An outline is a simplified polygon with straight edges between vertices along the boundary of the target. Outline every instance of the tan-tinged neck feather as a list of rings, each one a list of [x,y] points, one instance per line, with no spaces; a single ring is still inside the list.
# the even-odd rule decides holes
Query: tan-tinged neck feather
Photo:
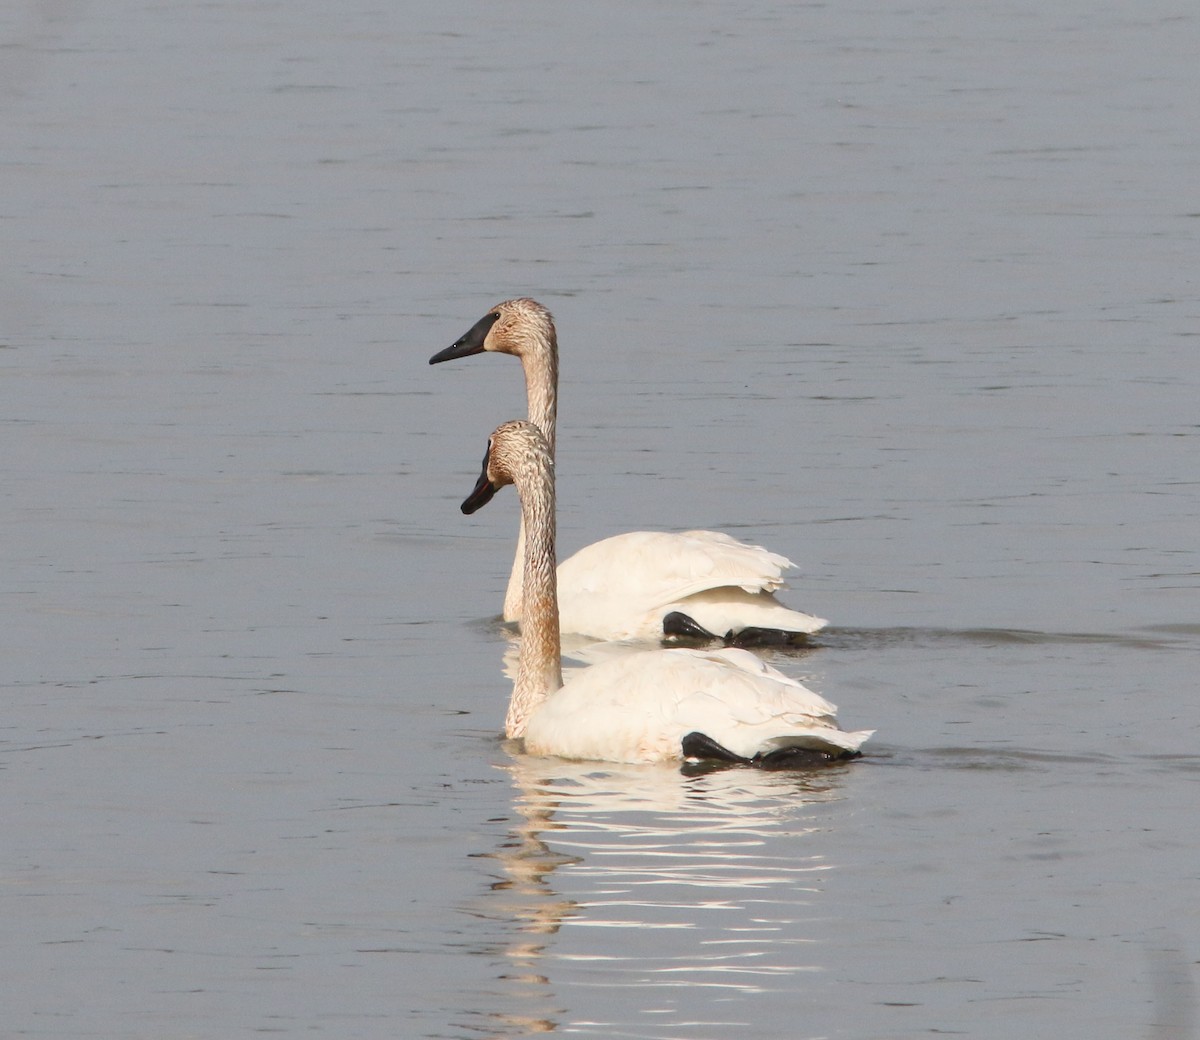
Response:
[[[552,462],[555,457],[558,378],[558,352],[555,326],[547,311],[535,304],[537,319],[523,325],[518,349],[513,351],[521,360],[526,384],[529,421],[539,427],[546,439]],[[519,528],[516,550],[504,601],[503,615],[506,622],[523,618],[523,574],[526,534],[525,520],[523,516]]]
[[[523,561],[524,607],[519,665],[505,724],[506,735],[510,738],[523,736],[528,717],[547,697],[562,686],[560,635],[557,593],[555,537],[556,533],[554,464],[545,444],[531,439],[532,450],[522,455],[514,470],[513,476],[521,502],[523,528],[525,532]]]
[[[523,614],[523,572],[525,553],[526,535],[525,522],[523,516],[519,523],[515,555],[505,595],[503,610],[503,618],[505,622],[521,621]]]
[[[558,380],[558,352],[555,326],[551,324],[546,328],[539,330],[536,336],[531,336],[531,347],[521,355],[526,384],[529,421],[538,426],[545,436],[552,461],[556,454],[556,431]]]

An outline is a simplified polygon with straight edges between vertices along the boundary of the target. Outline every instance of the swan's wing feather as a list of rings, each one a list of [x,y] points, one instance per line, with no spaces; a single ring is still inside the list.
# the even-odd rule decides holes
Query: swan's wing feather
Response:
[[[712,587],[731,586],[750,592],[779,590],[784,584],[783,571],[794,566],[791,561],[760,546],[743,543],[723,533],[697,530],[678,533],[642,531],[628,532],[590,544],[559,564],[560,585],[565,579],[585,592],[604,594],[619,591],[651,606],[666,603]]]
[[[812,633],[825,625],[824,620],[786,608],[771,595],[784,584],[783,571],[793,565],[789,560],[762,547],[742,543],[721,532],[691,531],[680,533],[639,531],[613,536],[585,547],[558,565],[558,593],[563,631],[585,633],[600,639],[661,637],[663,615],[680,609],[716,635],[750,626]]]

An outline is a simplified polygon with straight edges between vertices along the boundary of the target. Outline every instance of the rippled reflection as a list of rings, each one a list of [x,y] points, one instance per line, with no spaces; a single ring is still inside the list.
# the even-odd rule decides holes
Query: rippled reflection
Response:
[[[520,1009],[495,1016],[496,1037],[568,1028],[572,1033],[636,1037],[723,1036],[754,1021],[747,1001],[764,992],[794,990],[797,975],[820,970],[819,951],[805,935],[804,921],[819,912],[819,878],[834,865],[809,847],[811,833],[827,829],[829,803],[838,801],[847,768],[808,774],[764,774],[741,768],[689,776],[670,766],[625,766],[530,758],[514,753],[505,767],[514,781],[516,825],[494,856],[500,869],[483,912],[510,923],[514,938],[505,951],[505,1006]]]

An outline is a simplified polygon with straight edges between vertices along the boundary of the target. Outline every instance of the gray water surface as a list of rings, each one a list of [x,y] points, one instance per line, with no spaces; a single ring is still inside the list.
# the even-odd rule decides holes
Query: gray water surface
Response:
[[[579,1036],[660,1040],[1055,1036],[1118,1040],[1197,1037],[1200,573],[1196,259],[1200,20],[1185,4],[799,5],[703,2],[552,4],[81,3],[14,4],[0,19],[0,357],[4,728],[0,740],[3,1035],[114,1038]],[[517,522],[511,493],[470,519],[458,514],[493,426],[524,413],[521,374],[507,357],[426,365],[500,298],[532,294],[557,314],[562,352],[558,499],[563,550],[630,528],[717,527],[797,561],[788,602],[833,620],[811,650],[769,657],[838,704],[845,726],[878,729],[864,760],[820,774],[707,773],[528,760],[500,741],[509,635],[497,619]]]

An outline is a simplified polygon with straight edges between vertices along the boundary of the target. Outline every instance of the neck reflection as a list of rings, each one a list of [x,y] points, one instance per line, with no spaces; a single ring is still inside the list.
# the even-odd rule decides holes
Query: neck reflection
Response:
[[[486,915],[511,934],[502,954],[500,1011],[491,1015],[495,1038],[569,1029],[574,1034],[677,1038],[682,1028],[693,1038],[725,1037],[755,1021],[753,1003],[771,992],[794,994],[798,975],[820,971],[819,949],[805,932],[804,921],[820,913],[821,877],[835,866],[819,851],[829,846],[821,837],[835,826],[848,769],[836,768],[810,773],[764,773],[742,768],[686,775],[677,767],[580,763],[532,758],[509,748],[503,765],[514,786],[514,821],[504,842],[491,854],[500,871],[486,898]]]

